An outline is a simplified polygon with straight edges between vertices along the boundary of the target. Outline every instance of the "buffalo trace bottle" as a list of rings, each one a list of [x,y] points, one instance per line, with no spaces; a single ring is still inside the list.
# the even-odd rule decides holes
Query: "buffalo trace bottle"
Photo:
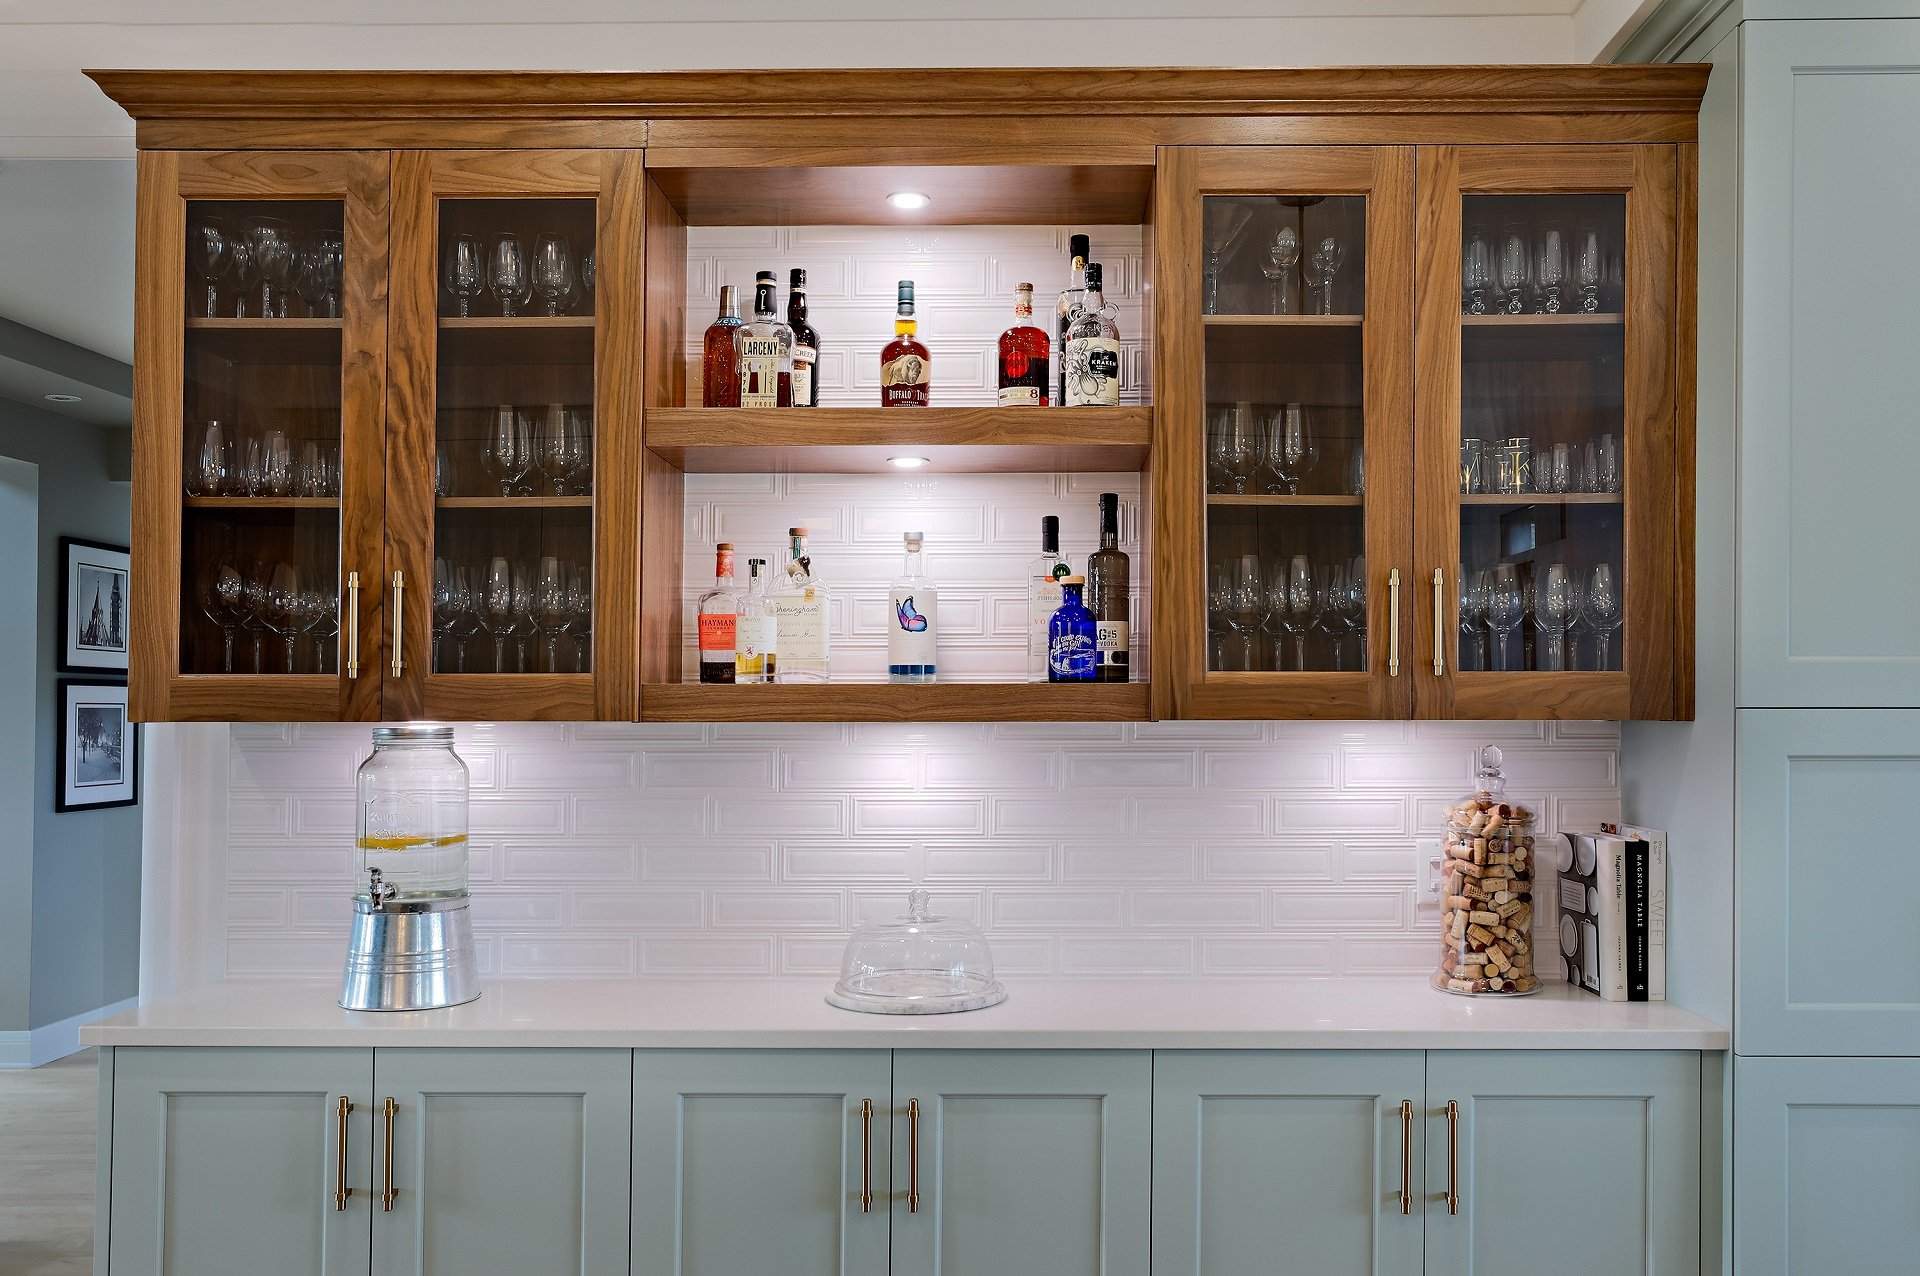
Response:
[[[737,345],[741,324],[737,287],[725,284],[721,290],[719,315],[705,333],[703,367],[703,407],[736,407],[740,405]]]
[[[721,542],[716,548],[716,585],[698,600],[699,677],[702,683],[732,683],[736,682],[739,633],[744,598],[735,586],[733,545]]]
[[[998,401],[1000,406],[1048,406],[1051,396],[1050,373],[1050,340],[1045,331],[1033,323],[1032,297],[1034,285],[1023,281],[1016,286],[1015,323],[1000,336],[998,343]]]
[[[915,531],[904,533],[905,561],[902,575],[893,582],[889,592],[888,668],[890,683],[934,682],[936,678],[937,620],[938,591],[931,579],[926,576],[922,563],[923,533]]]
[[[898,304],[895,324],[897,337],[883,349],[881,356],[881,406],[886,407],[928,407],[930,396],[930,358],[928,349],[914,337],[917,329],[913,280],[901,280],[898,284]]]
[[[1101,522],[1100,548],[1088,558],[1087,603],[1096,623],[1097,681],[1128,682],[1130,675],[1130,557],[1118,548],[1118,494],[1102,493],[1099,498]]]
[[[754,319],[740,328],[739,341],[740,406],[750,408],[787,407],[792,405],[794,332],[788,325],[777,318],[775,307],[775,274],[770,271],[760,271],[756,277]]]
[[[1082,591],[1087,579],[1080,575],[1065,575],[1059,581],[1063,601],[1049,622],[1048,681],[1053,682],[1090,682],[1096,680],[1095,647],[1095,623],[1092,615],[1082,603]]]
[[[787,322],[794,335],[793,352],[792,407],[817,407],[819,392],[817,370],[819,335],[808,319],[806,292],[806,270],[794,267],[790,272],[790,293],[788,301]]]

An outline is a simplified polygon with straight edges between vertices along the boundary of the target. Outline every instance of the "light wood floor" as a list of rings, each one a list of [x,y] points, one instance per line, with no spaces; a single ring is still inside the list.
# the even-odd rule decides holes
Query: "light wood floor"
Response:
[[[7,1276],[91,1276],[92,1250],[97,1098],[97,1062],[92,1049],[31,1071],[0,1071],[0,1272]]]

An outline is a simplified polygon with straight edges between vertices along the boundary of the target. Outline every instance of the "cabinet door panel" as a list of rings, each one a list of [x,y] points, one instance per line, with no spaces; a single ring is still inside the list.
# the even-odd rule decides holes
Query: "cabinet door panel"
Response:
[[[1410,1275],[1421,1271],[1422,1245],[1418,1173],[1422,1163],[1424,1058],[1420,1052],[1358,1051],[1350,1052],[1159,1052],[1155,1055],[1153,1265],[1156,1276],[1230,1276],[1269,1269],[1282,1254],[1289,1270]],[[1414,1202],[1402,1213],[1402,1164]],[[1402,1123],[1402,1102],[1410,1103],[1413,1117]]]
[[[1699,1260],[1699,1055],[1691,1052],[1443,1052],[1429,1052],[1427,1077],[1426,1270],[1431,1273],[1475,1273],[1512,1270],[1548,1268],[1600,1275],[1696,1273]],[[1456,1121],[1447,1120],[1448,1102],[1458,1104]],[[1457,1212],[1449,1209],[1449,1186],[1457,1198]]]
[[[1152,1060],[1147,1052],[1084,1052],[902,1051],[895,1054],[892,1272],[952,1276],[999,1276],[1018,1270],[1060,1275],[1123,1276],[1148,1271]]]
[[[366,1050],[123,1048],[115,1052],[109,1245],[105,1270],[115,1276],[184,1276],[260,1270],[263,1255],[271,1255],[272,1270],[291,1276],[365,1276],[369,1261],[371,1052]],[[346,1179],[351,1194],[339,1209],[339,1102],[344,1098],[354,1106],[347,1119]]]
[[[640,1051],[635,1056],[634,1121],[633,1272],[637,1276],[734,1276],[738,1273],[778,1272],[785,1276],[884,1276],[887,1271],[891,1055],[883,1051]],[[863,1103],[871,1103],[871,1130],[863,1118]]]
[[[465,1276],[477,1272],[533,1272],[603,1276],[624,1270],[628,1251],[631,1052],[618,1050],[508,1049],[463,1050],[401,1049],[378,1051],[374,1093],[394,1100],[391,1175],[396,1194],[390,1211],[376,1211],[372,1270],[376,1276]],[[383,1188],[387,1169],[377,1166]]]

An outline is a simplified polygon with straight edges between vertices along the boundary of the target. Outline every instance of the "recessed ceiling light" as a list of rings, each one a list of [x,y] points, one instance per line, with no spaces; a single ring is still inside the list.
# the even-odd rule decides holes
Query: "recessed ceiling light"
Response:
[[[887,197],[888,203],[897,209],[906,210],[917,210],[925,207],[931,202],[930,197],[923,193],[911,191],[894,192]]]
[[[898,456],[888,458],[888,463],[895,467],[903,469],[916,469],[930,464],[929,458],[914,456]]]
[[[59,404],[72,404],[82,402],[81,397],[77,395],[64,393],[50,393],[43,396],[46,401]]]

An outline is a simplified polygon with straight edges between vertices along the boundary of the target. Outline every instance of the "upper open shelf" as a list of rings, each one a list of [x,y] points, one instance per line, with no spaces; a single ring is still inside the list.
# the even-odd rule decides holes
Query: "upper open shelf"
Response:
[[[784,167],[723,166],[735,152],[699,152],[700,166],[672,166],[675,155],[656,168],[650,154],[648,173],[689,226],[913,225],[1132,225],[1147,221],[1153,181],[1152,165],[955,165]],[[904,211],[887,202],[889,194],[912,192],[929,197],[925,207]]]

